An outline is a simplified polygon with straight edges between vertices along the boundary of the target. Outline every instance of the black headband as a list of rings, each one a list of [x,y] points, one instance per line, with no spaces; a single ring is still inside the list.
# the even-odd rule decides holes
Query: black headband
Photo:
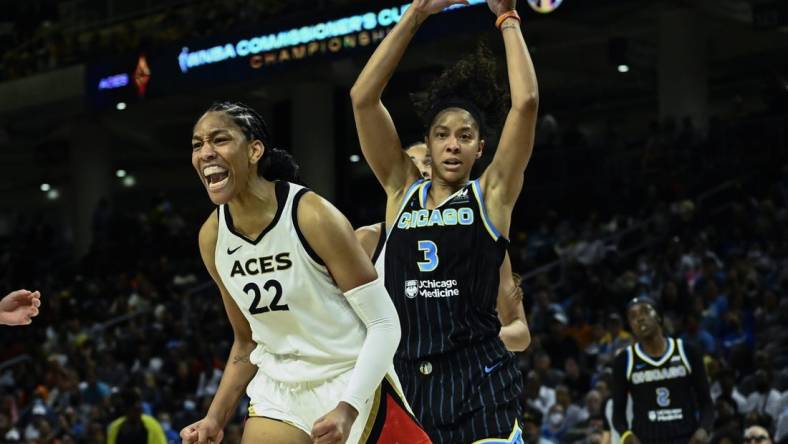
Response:
[[[459,108],[468,112],[475,120],[479,128],[480,138],[484,136],[484,121],[482,112],[472,101],[456,97],[456,98],[443,99],[436,102],[425,115],[425,123],[428,125],[427,132],[432,125],[433,121],[439,113],[449,108]]]
[[[659,315],[659,309],[657,304],[655,300],[647,296],[640,296],[634,298],[627,303],[626,310],[629,311],[634,305],[641,304],[645,304],[651,306]]]

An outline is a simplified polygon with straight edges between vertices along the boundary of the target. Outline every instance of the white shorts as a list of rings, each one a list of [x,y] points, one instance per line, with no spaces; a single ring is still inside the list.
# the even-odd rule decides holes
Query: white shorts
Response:
[[[313,384],[309,383],[292,384],[275,381],[259,370],[248,386],[246,391],[250,399],[249,417],[263,417],[281,421],[296,427],[309,435],[315,421],[336,407],[351,377],[352,369],[334,378]],[[414,444],[429,443],[429,439],[412,414],[404,398],[398,378],[392,370],[360,411],[351,429],[347,444],[389,442],[379,439],[382,435]]]

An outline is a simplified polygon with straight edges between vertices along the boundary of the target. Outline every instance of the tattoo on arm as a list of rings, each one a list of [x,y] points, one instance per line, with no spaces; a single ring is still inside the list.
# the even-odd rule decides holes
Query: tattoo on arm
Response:
[[[512,23],[508,23],[501,26],[501,31],[508,29],[514,29],[519,28],[519,25]]]
[[[237,355],[233,357],[233,364],[246,363],[250,363],[249,355]]]

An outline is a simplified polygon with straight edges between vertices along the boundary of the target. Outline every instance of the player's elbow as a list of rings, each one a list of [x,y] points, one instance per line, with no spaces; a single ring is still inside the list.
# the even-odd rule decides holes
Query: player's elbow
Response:
[[[392,347],[395,352],[400,343],[402,334],[400,321],[396,311],[387,323],[386,334],[388,342],[388,345]]]
[[[524,326],[522,330],[519,334],[516,341],[512,344],[511,351],[516,352],[523,352],[530,346],[532,338],[531,337],[530,331],[527,326]]]
[[[529,329],[526,327],[523,332],[521,340],[520,345],[516,351],[518,352],[522,352],[528,349],[528,348],[531,344],[532,340],[531,334]]]
[[[251,335],[246,336],[242,333],[236,332],[234,334],[234,346],[240,354],[244,355],[248,355],[252,353],[257,346],[257,343],[252,339]]]
[[[538,91],[531,91],[517,98],[513,98],[512,103],[512,110],[520,114],[527,115],[534,114],[538,111],[539,101],[539,96]]]
[[[372,106],[380,100],[380,97],[372,93],[369,88],[365,87],[362,83],[356,82],[353,86],[350,91],[351,102],[353,107],[355,110],[368,108]]]

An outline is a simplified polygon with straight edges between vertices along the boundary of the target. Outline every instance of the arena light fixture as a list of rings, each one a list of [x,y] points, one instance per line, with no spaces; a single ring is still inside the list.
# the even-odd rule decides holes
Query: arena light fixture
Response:
[[[356,154],[352,154],[349,159],[351,163],[356,163],[360,161],[360,156]]]
[[[130,188],[136,185],[136,180],[134,176],[132,175],[126,175],[122,180],[123,185],[128,188]]]
[[[124,110],[128,107],[127,106],[125,102],[118,102],[116,105],[116,109],[120,111]]]
[[[118,169],[115,173],[117,178],[121,178],[121,179],[127,176],[127,174],[126,170],[122,169]]]
[[[50,184],[46,183],[42,183],[40,186],[40,190],[43,192],[47,192],[50,191],[51,187]]]
[[[57,200],[60,196],[60,194],[58,190],[53,188],[48,191],[46,195],[48,200]]]
[[[627,73],[630,71],[630,67],[628,65],[624,64],[620,64],[619,66],[618,64],[618,72],[623,73]]]

